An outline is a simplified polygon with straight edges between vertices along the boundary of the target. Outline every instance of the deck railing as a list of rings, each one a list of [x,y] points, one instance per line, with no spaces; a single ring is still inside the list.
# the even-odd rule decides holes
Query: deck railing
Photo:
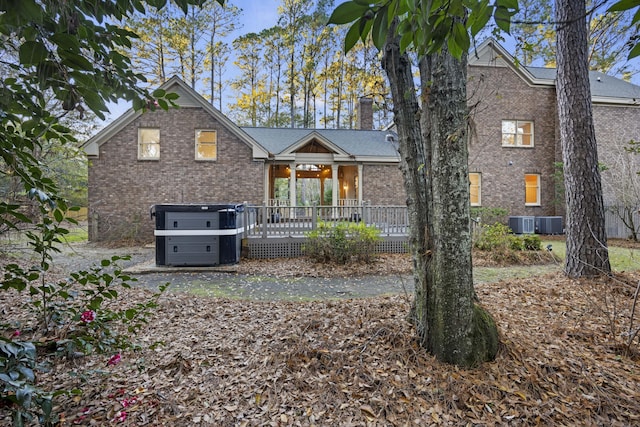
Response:
[[[363,222],[368,225],[374,226],[380,230],[381,236],[395,236],[408,234],[408,212],[406,206],[374,206],[366,205],[342,206],[309,206],[301,207],[279,206],[254,206],[248,207],[247,212],[251,211],[255,212],[255,221],[249,218],[254,216],[247,213],[245,223],[250,225],[247,228],[246,237],[302,237],[308,232],[317,228],[319,222],[335,222],[344,221]]]

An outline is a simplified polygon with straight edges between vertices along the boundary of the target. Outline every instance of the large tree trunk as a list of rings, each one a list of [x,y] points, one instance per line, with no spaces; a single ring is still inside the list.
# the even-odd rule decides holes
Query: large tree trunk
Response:
[[[468,170],[466,82],[466,56],[457,61],[447,51],[427,56],[420,63],[422,102],[422,110],[418,107],[409,58],[400,53],[397,38],[390,38],[385,47],[383,66],[388,76],[394,101],[394,118],[399,132],[401,163],[409,209],[412,251],[416,293],[412,315],[422,346],[442,361],[462,366],[472,366],[495,357],[498,345],[497,329],[489,314],[475,304],[472,276]]]
[[[565,274],[570,277],[584,277],[610,273],[611,269],[608,254],[601,181],[598,165],[597,147],[593,122],[587,56],[587,31],[585,17],[585,0],[556,0],[557,38],[557,76],[556,89],[564,168],[565,195],[567,207],[566,226],[566,247]]]
[[[431,192],[427,166],[430,162],[422,142],[420,115],[421,111],[417,99],[409,57],[400,53],[397,39],[387,41],[382,61],[389,80],[394,104],[394,121],[398,131],[402,173],[407,197],[410,231],[409,242],[412,255],[415,287],[415,301],[411,316],[423,345],[428,334],[426,327],[428,323],[428,309],[425,303],[428,299],[428,284],[427,273],[433,246],[433,235],[432,224],[430,220]]]

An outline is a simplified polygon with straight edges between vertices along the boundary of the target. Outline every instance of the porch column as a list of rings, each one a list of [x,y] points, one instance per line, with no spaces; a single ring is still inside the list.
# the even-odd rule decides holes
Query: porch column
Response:
[[[339,194],[338,170],[338,165],[333,164],[335,165],[332,165],[332,205],[334,206],[338,206],[339,197],[340,193]]]
[[[269,201],[272,199],[271,194],[271,189],[273,188],[273,184],[271,181],[270,176],[270,171],[271,165],[265,162],[264,171],[264,200],[265,205],[268,205]]]
[[[335,218],[338,216],[338,209],[335,207],[338,206],[339,194],[338,171],[339,166],[333,163],[332,168],[332,206],[335,206],[332,209],[332,217]]]
[[[289,164],[290,172],[290,179],[289,183],[290,187],[289,189],[290,199],[290,218],[295,218],[295,209],[297,196],[296,195],[296,166],[295,162]]]
[[[362,187],[363,189],[362,181],[363,169],[363,165],[358,163],[357,168],[357,199],[358,205],[362,205],[363,198],[363,194]]]

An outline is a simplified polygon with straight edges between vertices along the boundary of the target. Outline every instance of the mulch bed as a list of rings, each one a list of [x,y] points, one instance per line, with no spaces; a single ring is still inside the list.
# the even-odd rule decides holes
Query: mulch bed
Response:
[[[500,329],[501,347],[496,360],[469,371],[439,363],[416,344],[415,331],[405,318],[411,302],[402,296],[298,303],[237,301],[170,293],[163,296],[154,319],[136,338],[139,350],[122,352],[122,363],[106,366],[110,355],[95,355],[68,360],[58,360],[50,372],[38,374],[38,386],[48,390],[82,389],[82,395],[63,395],[56,398],[56,409],[62,416],[61,425],[190,425],[240,426],[337,425],[346,426],[465,425],[636,425],[640,423],[640,363],[637,338],[628,349],[625,343],[638,276],[630,274],[590,280],[572,280],[557,274],[476,286],[481,303],[492,313]],[[20,306],[25,296],[3,291],[0,296],[3,319],[20,319]],[[142,302],[151,295],[143,289],[123,291],[123,304]],[[0,425],[10,425],[7,409],[1,409]]]

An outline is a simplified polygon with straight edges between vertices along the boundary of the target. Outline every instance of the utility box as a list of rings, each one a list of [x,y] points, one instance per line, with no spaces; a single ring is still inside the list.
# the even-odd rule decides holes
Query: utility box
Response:
[[[535,233],[535,216],[513,216],[508,218],[508,225],[511,230],[516,234],[531,234]]]
[[[223,264],[231,264],[239,262],[242,233],[244,232],[243,219],[243,205],[231,204],[163,204],[151,206],[151,217],[155,219],[156,257],[156,265],[179,266],[213,266]]]
[[[535,219],[535,225],[536,233],[541,234],[547,234],[551,235],[556,234],[563,234],[564,232],[562,218],[561,216],[536,216]]]

